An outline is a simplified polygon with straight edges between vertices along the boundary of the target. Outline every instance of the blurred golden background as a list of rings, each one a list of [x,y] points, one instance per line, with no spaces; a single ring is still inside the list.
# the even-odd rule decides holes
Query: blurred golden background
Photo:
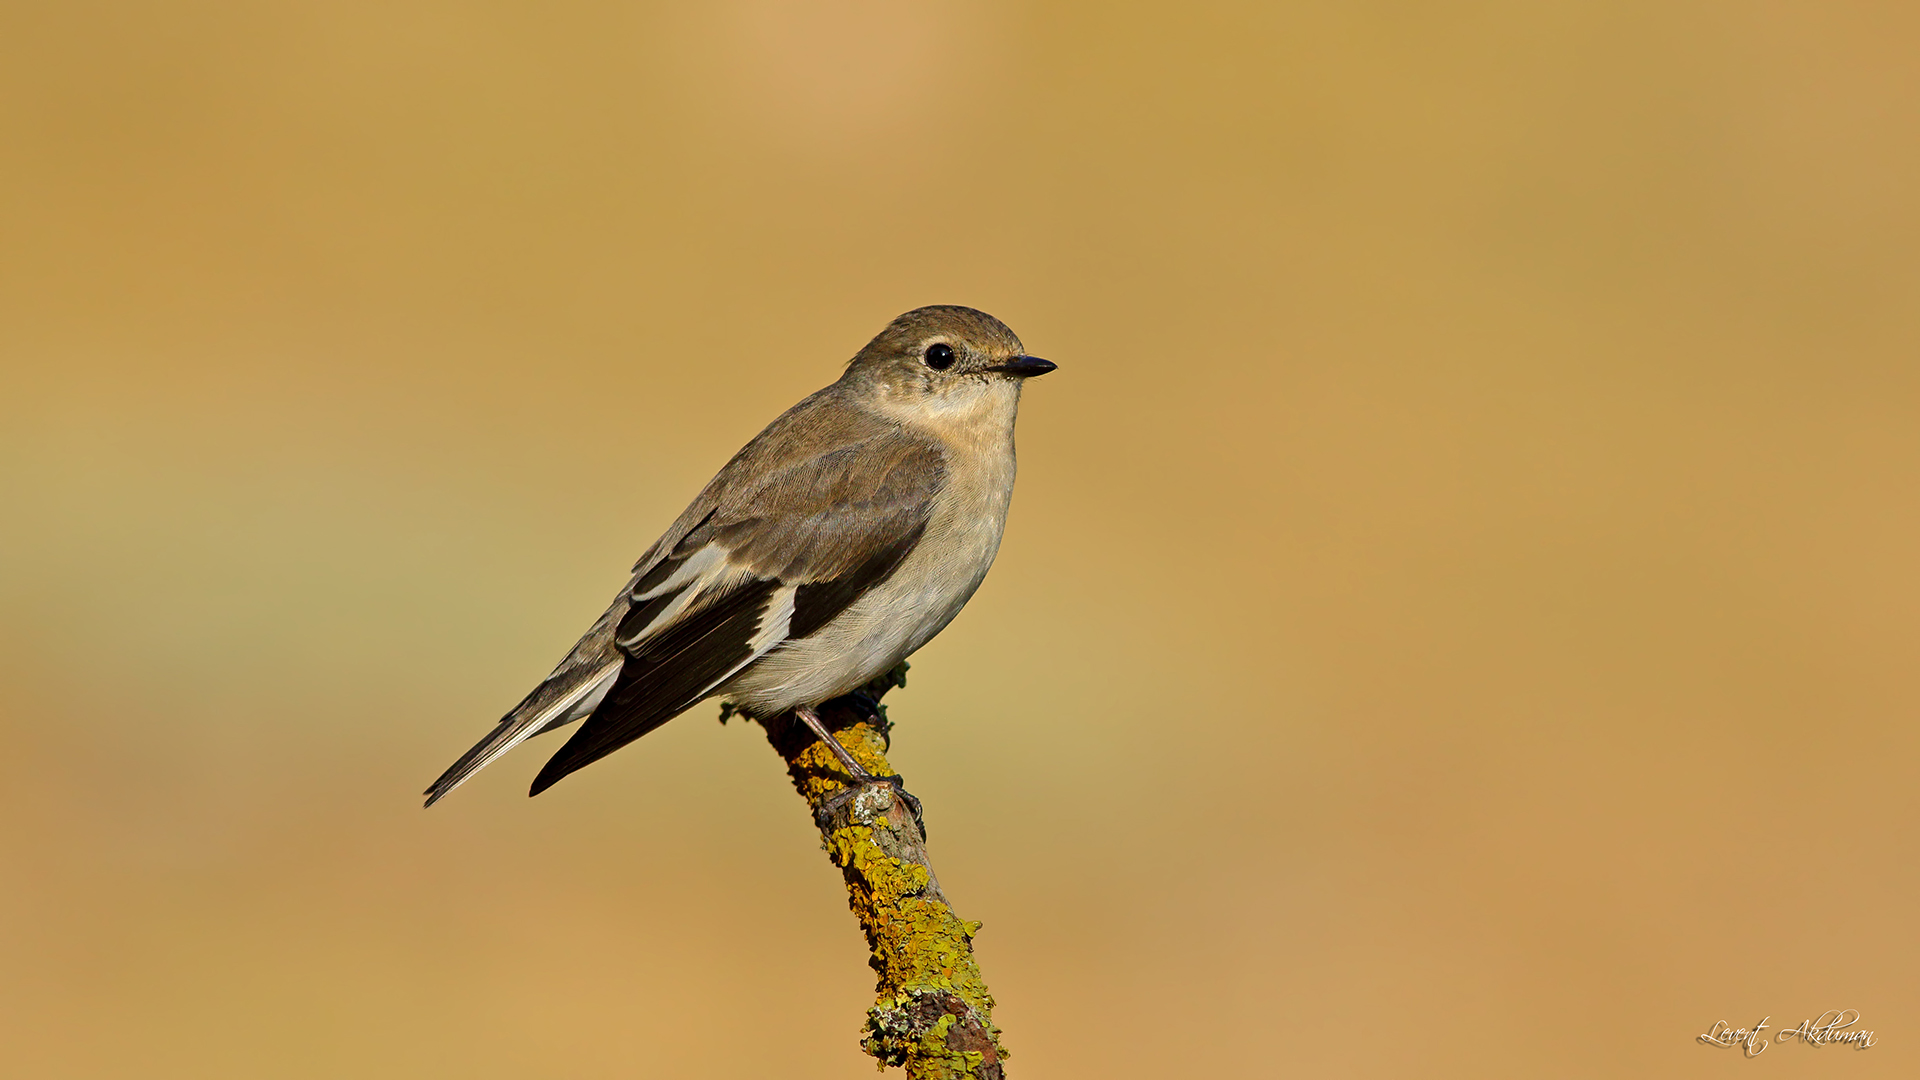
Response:
[[[711,4],[0,3],[0,1074],[28,1078],[868,1076],[856,1037],[872,981],[842,889],[772,751],[707,705],[532,802],[524,786],[555,743],[534,743],[426,813],[416,794],[547,671],[621,584],[628,566],[730,453],[903,309],[943,301],[988,309],[1062,369],[1026,393],[1020,486],[997,570],[894,698],[895,762],[926,802],[940,876],[979,938],[1018,1076],[1913,1076],[1920,1042],[1920,745],[1920,14],[1898,3],[1127,5],[745,0]],[[1850,1006],[1883,1043],[1867,1051],[1776,1044],[1757,1065],[1693,1041],[1717,1020],[1779,1027]]]

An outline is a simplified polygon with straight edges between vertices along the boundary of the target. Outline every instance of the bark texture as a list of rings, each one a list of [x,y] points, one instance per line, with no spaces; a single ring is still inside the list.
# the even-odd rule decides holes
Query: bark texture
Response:
[[[929,859],[923,827],[909,801],[886,786],[850,787],[839,761],[791,713],[760,721],[772,745],[785,761],[796,789],[808,801],[827,853],[846,879],[851,907],[861,923],[871,950],[869,963],[878,975],[876,1003],[869,1009],[863,1048],[884,1066],[901,1066],[913,1080],[1002,1080],[1005,1052],[990,1016],[993,1002],[970,945],[981,924],[960,919],[943,893]],[[868,771],[879,777],[894,773],[885,758],[890,725],[878,700],[892,687],[905,684],[905,664],[855,694],[828,702],[816,710],[823,723]]]

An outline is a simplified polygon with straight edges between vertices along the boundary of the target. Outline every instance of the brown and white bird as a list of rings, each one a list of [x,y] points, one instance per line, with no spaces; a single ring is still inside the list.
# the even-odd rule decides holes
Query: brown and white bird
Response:
[[[793,709],[859,781],[873,780],[823,728],[813,708],[868,683],[925,644],[953,619],[980,585],[997,553],[1015,479],[1014,425],[1023,380],[1054,370],[1054,363],[1027,355],[1014,333],[992,316],[962,306],[930,306],[900,315],[855,356],[840,379],[790,408],[736,454],[635,566],[629,584],[553,672],[426,790],[429,806],[531,735],[586,721],[536,775],[531,795],[653,730],[705,698],[722,696],[755,717],[772,717]]]

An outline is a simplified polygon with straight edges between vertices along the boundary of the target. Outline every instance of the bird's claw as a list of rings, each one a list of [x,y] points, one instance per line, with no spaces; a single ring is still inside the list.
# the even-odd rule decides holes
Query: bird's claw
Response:
[[[919,799],[906,790],[903,778],[897,774],[887,775],[869,775],[849,778],[849,783],[823,801],[820,817],[828,818],[849,800],[855,797],[864,789],[877,786],[886,787],[903,801],[911,814],[923,842],[927,838],[922,804]]]
[[[892,789],[895,794],[905,802],[924,843],[927,833],[924,821],[923,808],[920,800],[905,789],[903,777],[897,774],[883,776],[872,777],[873,782],[884,784]]]

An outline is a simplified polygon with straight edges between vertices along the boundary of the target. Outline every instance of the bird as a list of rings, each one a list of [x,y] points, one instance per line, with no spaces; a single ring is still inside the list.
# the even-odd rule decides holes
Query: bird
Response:
[[[773,718],[789,711],[812,730],[856,783],[897,782],[897,777],[872,777],[827,731],[815,711],[822,703],[860,688],[922,647],[952,621],[980,586],[1000,547],[1016,474],[1014,427],[1023,384],[1057,365],[1027,353],[1019,338],[1000,320],[970,307],[935,304],[899,315],[851,358],[840,378],[786,410],[733,456],[637,562],[624,588],[555,669],[425,791],[429,807],[526,739],[584,721],[534,777],[530,796],[640,738],[705,699],[718,696],[752,718]]]

